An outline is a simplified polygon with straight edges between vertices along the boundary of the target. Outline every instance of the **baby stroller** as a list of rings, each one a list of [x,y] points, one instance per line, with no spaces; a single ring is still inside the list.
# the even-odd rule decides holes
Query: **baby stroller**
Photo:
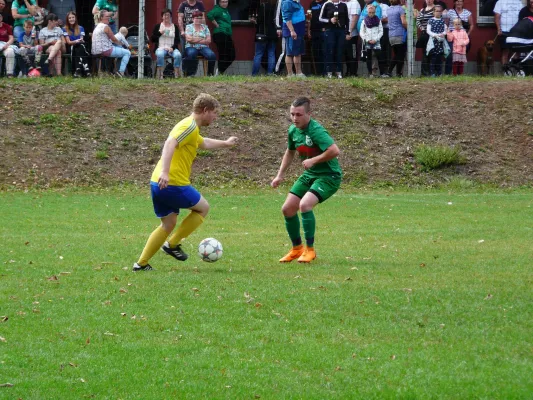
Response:
[[[533,17],[526,17],[519,21],[510,30],[509,35],[506,39],[506,43],[511,45],[511,55],[508,64],[504,65],[503,69],[506,76],[515,76],[522,77],[533,74]]]
[[[139,29],[138,25],[133,25],[128,27],[128,35],[126,39],[130,45],[131,57],[128,63],[127,69],[128,75],[137,79],[138,67],[139,39]],[[149,43],[149,38],[145,30],[144,35],[144,77],[149,78],[153,77],[153,61],[151,57]]]

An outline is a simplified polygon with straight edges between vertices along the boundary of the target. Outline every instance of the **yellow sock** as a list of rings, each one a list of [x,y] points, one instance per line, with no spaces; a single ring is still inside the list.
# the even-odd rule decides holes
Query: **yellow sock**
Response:
[[[160,248],[164,243],[168,237],[168,233],[159,225],[152,233],[149,238],[137,263],[141,266],[147,265],[150,259]]]
[[[182,240],[187,237],[199,227],[203,223],[204,219],[202,215],[195,211],[191,211],[189,215],[184,219],[176,231],[168,240],[170,246],[174,247],[181,243]]]

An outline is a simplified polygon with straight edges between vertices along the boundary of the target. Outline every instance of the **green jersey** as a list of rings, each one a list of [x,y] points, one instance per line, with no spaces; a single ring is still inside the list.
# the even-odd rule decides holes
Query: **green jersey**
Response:
[[[334,144],[334,140],[329,134],[326,129],[313,119],[311,119],[308,125],[304,130],[299,129],[292,125],[288,128],[288,149],[297,151],[302,159],[312,158],[325,152],[330,146]],[[342,172],[337,158],[324,162],[316,164],[305,173],[314,175],[324,175],[341,176]]]
[[[228,36],[232,35],[231,17],[227,9],[217,5],[207,14],[207,18],[211,21],[215,20],[219,26],[214,29],[213,33],[222,33]]]

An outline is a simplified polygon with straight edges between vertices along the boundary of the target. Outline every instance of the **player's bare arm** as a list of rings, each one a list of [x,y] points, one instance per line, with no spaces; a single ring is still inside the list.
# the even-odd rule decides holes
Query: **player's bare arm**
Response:
[[[178,143],[175,138],[169,137],[165,142],[162,153],[162,170],[160,176],[158,180],[158,185],[160,189],[164,189],[168,186],[169,178],[169,171],[172,158],[176,147]]]
[[[227,148],[235,146],[237,142],[238,138],[234,136],[232,136],[225,140],[221,140],[208,138],[204,138],[204,141],[198,146],[202,149],[207,150],[221,148]]]
[[[283,181],[286,170],[288,169],[294,158],[296,153],[296,150],[291,150],[287,149],[283,157],[278,173],[274,179],[272,180],[271,185],[274,188],[278,187],[281,182]]]
[[[340,154],[340,150],[335,143],[328,147],[325,152],[317,156],[307,159],[303,160],[302,164],[304,169],[308,169],[312,167],[317,164],[329,161],[335,158]]]

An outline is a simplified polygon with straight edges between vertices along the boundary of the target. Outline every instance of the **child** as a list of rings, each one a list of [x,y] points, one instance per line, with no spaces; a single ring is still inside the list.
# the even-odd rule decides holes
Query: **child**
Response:
[[[441,5],[435,5],[434,10],[434,17],[428,21],[427,29],[427,33],[430,37],[426,51],[430,59],[430,73],[432,77],[440,76],[442,73],[442,67],[443,55],[445,55],[445,46],[448,47],[448,43],[444,40],[446,36],[447,27],[442,17],[442,13],[443,9]]]
[[[118,33],[115,35],[116,39],[120,41],[122,44],[124,48],[128,49],[131,47],[126,39],[127,34],[128,36],[128,29],[124,26],[120,28]],[[118,46],[118,44],[113,43],[113,45]]]
[[[380,41],[383,35],[383,27],[380,19],[376,14],[376,8],[372,3],[366,6],[368,14],[363,20],[360,30],[360,36],[364,44],[364,48],[367,52],[367,66],[369,77],[378,76],[377,69],[378,71],[377,64],[374,69],[372,63],[373,59],[377,62],[381,50]],[[372,70],[376,71],[374,75]]]
[[[22,34],[17,38],[19,44],[19,48],[17,52],[22,58],[26,64],[26,68],[22,68],[25,76],[30,71],[36,67],[40,69],[39,65],[43,49],[43,47],[37,43],[36,32],[33,23],[30,19],[26,19],[23,25],[24,30]],[[30,57],[31,55],[35,56],[33,62]]]
[[[464,70],[464,65],[467,61],[466,54],[466,49],[469,42],[469,38],[466,32],[463,28],[461,19],[457,18],[453,21],[454,30],[447,33],[447,38],[449,42],[453,42],[453,52],[452,67],[453,75],[462,75]]]

